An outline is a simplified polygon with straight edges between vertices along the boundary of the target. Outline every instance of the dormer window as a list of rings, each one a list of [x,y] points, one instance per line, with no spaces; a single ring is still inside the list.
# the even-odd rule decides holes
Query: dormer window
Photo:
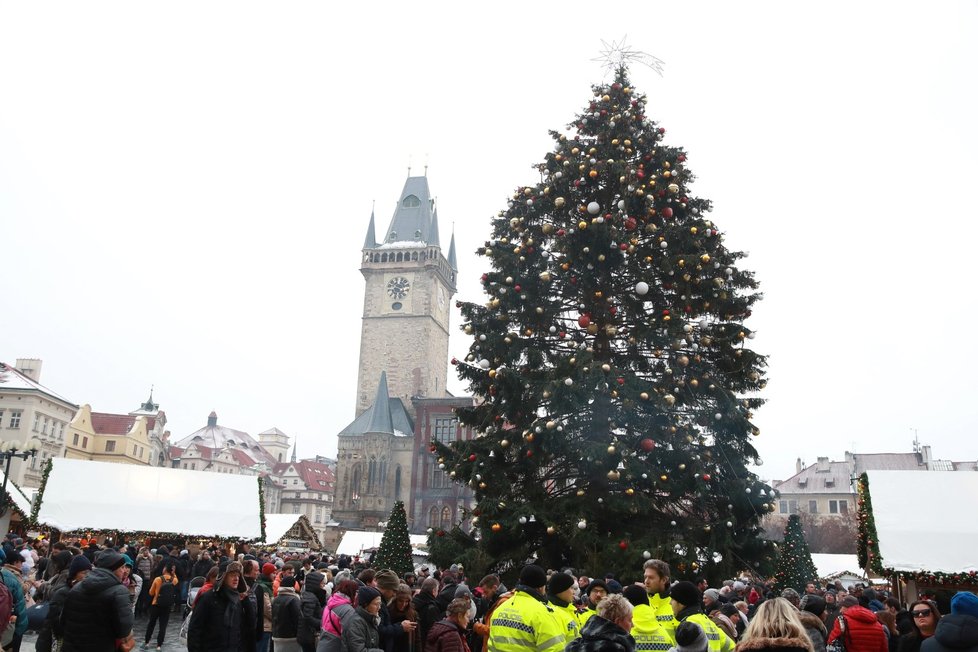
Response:
[[[402,206],[406,208],[412,208],[419,207],[421,204],[420,200],[417,196],[413,195],[407,195],[402,202]]]
[[[388,240],[390,242],[395,242],[397,239],[397,232],[395,231],[391,231],[389,235]]]

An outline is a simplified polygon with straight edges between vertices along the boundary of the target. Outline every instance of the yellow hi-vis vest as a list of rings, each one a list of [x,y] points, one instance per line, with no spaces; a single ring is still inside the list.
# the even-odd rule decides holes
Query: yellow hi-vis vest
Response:
[[[683,620],[698,624],[703,630],[706,637],[711,652],[730,652],[734,649],[735,645],[731,639],[707,616],[701,613],[697,613],[687,617]]]
[[[675,641],[675,631],[678,624],[671,606],[671,599],[669,595],[651,594],[649,598],[651,608],[655,612],[657,622],[663,627],[670,638]]]
[[[670,636],[665,628],[660,625],[651,606],[645,605],[639,605],[633,609],[633,627],[630,633],[636,642],[635,652],[666,652],[676,645],[674,639]]]
[[[562,607],[552,602],[548,602],[548,606],[552,608],[555,616],[563,625],[565,629],[566,642],[569,642],[580,636],[580,630],[581,626],[578,620],[577,614],[577,610],[573,603],[568,604],[566,607]]]
[[[517,591],[514,595],[495,610],[491,619],[487,648],[489,652],[562,652],[568,640],[565,633],[566,625],[558,618],[553,609],[536,598],[522,591]]]

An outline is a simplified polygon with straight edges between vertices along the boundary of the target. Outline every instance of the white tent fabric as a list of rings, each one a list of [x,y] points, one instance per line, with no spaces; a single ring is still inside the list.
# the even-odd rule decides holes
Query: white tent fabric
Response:
[[[52,468],[43,491],[38,517],[39,523],[65,532],[86,531],[157,532],[199,537],[259,539],[261,535],[258,477],[62,458],[52,458]]]
[[[7,494],[12,502],[20,512],[28,516],[31,514],[32,508],[31,502],[23,492],[11,481],[7,481]],[[4,479],[4,472],[0,469],[0,487]]]
[[[299,520],[301,516],[300,514],[272,513],[266,513],[265,517],[266,529],[266,543],[270,545],[274,544],[280,541],[285,535]]]
[[[857,555],[839,554],[812,553],[811,557],[820,578],[823,578],[840,573],[847,572],[862,576],[863,574],[859,566]]]
[[[907,572],[934,572],[957,573],[978,570],[978,548],[974,544],[978,539],[978,493],[978,473],[943,471],[868,471],[869,490],[878,537],[878,544],[884,567]]]
[[[369,532],[349,530],[344,533],[340,542],[337,547],[335,554],[360,555],[364,550],[368,550],[379,547],[384,532]],[[427,535],[409,535],[410,545],[414,548],[427,545]]]

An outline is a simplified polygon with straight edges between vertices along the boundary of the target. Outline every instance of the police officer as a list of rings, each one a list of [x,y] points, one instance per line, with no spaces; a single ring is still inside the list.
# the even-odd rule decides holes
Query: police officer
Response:
[[[711,652],[731,652],[735,646],[732,640],[722,631],[703,613],[701,608],[702,594],[695,585],[687,581],[676,582],[670,592],[672,609],[677,621],[681,623],[688,621],[698,624],[702,629],[706,637]]]
[[[656,559],[649,559],[644,564],[643,580],[648,596],[649,603],[656,616],[657,621],[666,631],[670,638],[674,639],[677,622],[671,606],[669,589],[670,585],[670,567],[666,562]]]
[[[555,614],[562,623],[566,637],[568,643],[579,636],[581,625],[576,607],[573,603],[575,578],[567,573],[553,573],[547,584],[547,593],[548,605],[554,610]]]
[[[633,606],[631,635],[636,641],[635,652],[666,652],[675,646],[675,642],[665,629],[659,624],[654,611],[649,603],[649,599],[645,589],[633,584],[624,588],[623,595]]]
[[[487,648],[489,652],[562,652],[567,641],[565,632],[552,607],[548,606],[544,590],[547,583],[546,573],[540,566],[529,564],[522,569],[514,594],[494,611],[491,621]]]

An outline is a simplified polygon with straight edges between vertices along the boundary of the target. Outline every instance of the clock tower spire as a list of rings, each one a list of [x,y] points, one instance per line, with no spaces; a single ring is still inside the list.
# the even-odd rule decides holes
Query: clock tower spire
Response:
[[[386,372],[390,398],[399,398],[410,409],[412,397],[438,398],[446,396],[449,326],[449,303],[456,290],[456,269],[446,258],[440,247],[437,210],[425,176],[408,176],[383,240],[376,243],[374,236],[374,216],[372,212],[362,256],[361,271],[365,279],[365,289],[356,406],[357,417],[370,407],[377,377]]]

